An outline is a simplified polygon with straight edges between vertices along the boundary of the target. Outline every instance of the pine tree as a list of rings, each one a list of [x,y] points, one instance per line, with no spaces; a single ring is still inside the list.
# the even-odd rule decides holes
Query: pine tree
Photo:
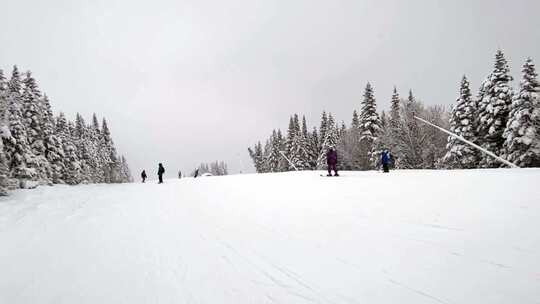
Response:
[[[121,164],[122,170],[122,182],[126,183],[130,183],[134,181],[133,180],[132,175],[127,162],[126,158],[122,155],[121,157],[121,161],[122,165]]]
[[[292,163],[291,167],[295,168],[299,170],[304,170],[309,168],[309,164],[308,161],[309,157],[306,150],[304,146],[304,142],[301,135],[296,135],[291,142],[289,159]]]
[[[370,141],[374,141],[381,129],[381,124],[379,116],[376,109],[376,101],[374,95],[373,89],[370,83],[367,83],[363,97],[364,98],[361,105],[360,120],[360,127],[361,139],[366,139]]]
[[[9,187],[9,183],[8,176],[9,174],[8,161],[6,157],[3,142],[4,138],[8,140],[11,136],[9,131],[7,109],[8,104],[7,103],[7,83],[2,70],[0,68],[0,196],[5,196]]]
[[[450,131],[472,142],[476,142],[476,128],[475,124],[476,114],[476,103],[471,94],[469,80],[463,75],[460,87],[460,94],[452,111],[450,118]],[[476,168],[478,165],[478,153],[475,149],[452,136],[448,136],[446,147],[447,151],[440,164],[445,168],[454,169],[458,168],[463,169]]]
[[[347,128],[344,121],[343,122],[342,120],[341,125],[338,132],[338,137],[340,138],[345,135],[345,134],[347,130]]]
[[[308,136],[308,133],[306,120],[305,116],[302,116],[302,120],[301,133],[304,140],[307,140]]]
[[[336,148],[339,139],[338,136],[338,131],[336,127],[334,119],[330,112],[326,121],[325,132],[325,138],[321,138],[322,142],[321,147],[317,161],[317,169],[323,169],[327,167],[326,160],[326,154],[331,147]],[[323,121],[325,120],[324,117],[326,116],[323,111]]]
[[[296,135],[300,135],[301,133],[301,129],[299,121],[299,117],[298,114],[295,113],[293,116],[294,130],[294,134]]]
[[[13,76],[8,84],[9,90],[7,97],[8,118],[7,119],[9,130],[9,136],[7,135],[3,138],[3,142],[6,153],[9,170],[9,176],[18,181],[19,187],[25,188],[29,186],[29,182],[38,178],[38,173],[35,168],[38,167],[33,153],[28,143],[27,137],[27,132],[21,110],[20,82],[14,79],[18,78],[18,72],[15,66]]]
[[[102,183],[106,182],[105,172],[105,168],[108,163],[108,156],[105,157],[103,138],[102,133],[100,127],[99,120],[94,112],[92,119],[92,126],[90,129],[90,133],[91,141],[92,151],[94,151],[95,167],[93,171],[93,181],[96,183]]]
[[[384,110],[383,110],[381,114],[380,120],[381,122],[381,127],[382,131],[386,130],[386,129],[388,125],[386,114]]]
[[[311,135],[308,131],[308,129],[305,116],[302,116],[301,140],[302,155],[303,159],[302,160],[304,168],[305,169],[313,169],[313,158],[316,157],[313,153],[311,142],[312,142]]]
[[[22,114],[24,118],[24,122],[27,132],[27,140],[32,150],[35,161],[32,167],[35,168],[38,174],[37,179],[42,183],[50,184],[52,175],[50,165],[45,155],[44,134],[42,129],[43,125],[44,106],[42,104],[42,97],[35,80],[32,76],[30,71],[28,71],[23,82],[24,86],[22,96]]]
[[[293,151],[293,140],[296,136],[296,132],[294,118],[293,116],[290,116],[289,121],[287,132],[286,141],[286,149],[285,153],[288,159],[290,159],[292,155]],[[289,165],[291,164],[287,164],[287,168],[288,170],[292,170],[293,168]]]
[[[370,169],[374,167],[377,160],[380,148],[378,142],[378,136],[381,131],[381,123],[376,107],[376,101],[374,95],[373,89],[370,83],[367,83],[363,96],[363,100],[361,104],[360,118],[360,144],[364,154],[360,162],[362,169]]]
[[[105,179],[107,183],[117,183],[119,180],[119,173],[118,160],[115,147],[105,118],[103,118],[102,125],[102,144],[104,155],[105,164],[104,165],[104,173]]]
[[[51,179],[54,184],[64,183],[63,177],[66,175],[66,169],[64,161],[65,156],[62,142],[56,132],[55,122],[48,97],[44,94],[42,101],[43,107],[42,124],[43,128],[44,144],[45,149],[44,154],[50,165],[50,174]]]
[[[483,97],[479,102],[478,113],[478,125],[477,129],[479,142],[482,147],[497,155],[501,154],[504,142],[503,133],[507,123],[513,93],[509,82],[513,79],[509,74],[509,67],[502,51],[498,50],[495,56],[494,70],[483,83],[482,93]],[[481,167],[497,167],[501,165],[492,157],[482,154],[480,164]]]
[[[421,129],[418,125],[418,121],[413,117],[424,111],[422,104],[416,101],[412,92],[410,89],[408,98],[404,103],[400,114],[401,120],[399,126],[393,137],[394,145],[394,155],[397,154],[397,160],[396,167],[408,169],[417,169],[422,168],[424,162],[423,155],[426,137],[421,136]]]
[[[327,114],[324,110],[321,117],[321,119],[319,131],[319,148],[318,155],[319,155],[322,149],[322,147],[326,138],[326,134],[329,127],[328,119]]]
[[[522,71],[523,75],[521,80],[519,93],[514,98],[506,128],[503,134],[505,139],[503,157],[521,167],[540,167],[540,84],[537,77],[535,66],[531,58],[528,58],[523,66]]]
[[[400,99],[396,87],[394,87],[393,94],[391,100],[391,105],[389,123],[389,127],[394,130],[399,128],[401,120],[400,113]]]
[[[366,158],[366,152],[360,140],[361,125],[361,121],[359,116],[357,110],[354,110],[352,115],[351,128],[342,134],[337,150],[340,157],[339,168],[343,170],[357,170],[362,169],[362,162],[364,162]]]
[[[317,167],[317,159],[319,155],[320,150],[319,149],[320,146],[319,141],[319,136],[316,127],[313,127],[313,128],[312,132],[308,134],[308,145],[307,150],[308,148],[309,162],[309,166],[311,170],[315,170]]]
[[[57,118],[56,125],[56,133],[63,145],[64,157],[64,165],[65,169],[62,179],[66,184],[73,185],[79,184],[81,181],[81,170],[76,148],[73,137],[71,133],[71,127],[63,113],[60,113]]]
[[[361,129],[360,128],[360,122],[358,114],[356,110],[353,111],[353,116],[351,124],[351,128],[357,130]]]
[[[269,148],[269,154],[267,160],[267,167],[269,172],[278,172],[279,170],[279,165],[280,159],[281,157],[279,152],[280,146],[277,136],[277,131],[274,129],[270,138],[269,143],[270,147]]]
[[[272,172],[271,168],[270,159],[271,150],[272,150],[271,138],[268,138],[265,142],[265,144],[263,150],[263,172]],[[217,169],[217,160],[215,164],[215,165]],[[213,173],[212,173],[212,174],[216,175]]]
[[[263,170],[264,164],[262,146],[260,142],[258,142],[254,147],[254,149],[248,148],[248,150],[249,154],[252,159],[257,173],[262,173],[265,171]]]
[[[90,132],[86,126],[85,122],[82,116],[78,113],[76,114],[75,125],[74,134],[73,134],[77,151],[77,157],[78,157],[81,169],[81,183],[92,183],[94,174],[93,170],[96,168],[96,163],[94,159],[95,151],[92,151],[90,140]],[[116,159],[116,167],[122,169],[117,165],[121,165],[120,159]]]
[[[95,113],[94,112],[92,119],[92,126],[95,132],[95,133],[99,135],[100,133],[100,128],[98,119]]]
[[[9,172],[7,164],[7,160],[5,156],[4,148],[2,139],[1,141],[0,139],[0,196],[4,196],[7,195],[7,191],[9,187],[9,185],[8,176]],[[5,123],[4,122],[0,122],[0,136],[4,137],[5,135],[3,133],[5,129],[6,131],[7,126],[3,124]]]
[[[20,94],[22,86],[21,85],[21,77],[17,66],[16,65],[13,67],[12,74],[10,81],[8,82],[8,86],[9,90],[11,93]]]
[[[306,140],[304,139],[302,127],[301,129],[298,116],[299,115],[295,114],[290,118],[289,124],[289,128],[287,134],[287,157],[291,162],[288,166],[288,170],[295,170],[295,168],[299,170],[303,170],[309,168],[309,157],[306,148]],[[307,126],[305,126],[305,130],[307,134]]]
[[[278,148],[278,153],[280,153],[280,159],[278,167],[278,172],[282,172],[287,171],[288,165],[288,163],[283,157],[279,151],[285,151],[286,149],[286,141],[280,129],[278,129],[277,134],[277,142],[276,144]]]

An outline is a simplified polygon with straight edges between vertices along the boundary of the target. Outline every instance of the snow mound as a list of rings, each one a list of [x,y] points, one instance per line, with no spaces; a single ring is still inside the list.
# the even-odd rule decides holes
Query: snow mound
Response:
[[[0,303],[359,303],[536,303],[540,297],[540,169],[499,169],[493,170],[443,171],[396,171],[386,174],[375,172],[342,172],[342,177],[320,177],[321,172],[309,172],[231,176],[202,179],[172,179],[159,186],[155,183],[40,187],[34,190],[20,190],[0,201]]]

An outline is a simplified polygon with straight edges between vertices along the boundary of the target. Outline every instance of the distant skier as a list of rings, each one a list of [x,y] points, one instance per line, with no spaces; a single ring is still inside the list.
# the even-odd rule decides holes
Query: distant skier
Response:
[[[182,174],[180,170],[178,172],[178,178],[181,179],[182,178]]]
[[[199,173],[199,169],[198,168],[195,170],[194,177],[194,178],[198,178],[197,177]]]
[[[147,179],[147,175],[144,169],[141,173],[142,183],[145,183],[146,177]]]
[[[334,176],[339,176],[339,175],[337,171],[337,151],[332,147],[331,146],[326,155],[327,158],[328,174],[327,176],[332,176],[331,172],[333,169],[334,173]]]
[[[384,149],[381,153],[381,163],[383,168],[383,172],[386,173],[390,172],[389,171],[389,166],[391,161],[391,157],[389,151],[386,149]]]
[[[163,183],[163,175],[165,172],[165,170],[162,164],[163,163],[159,163],[158,168],[158,174],[159,182],[158,182],[159,184]]]

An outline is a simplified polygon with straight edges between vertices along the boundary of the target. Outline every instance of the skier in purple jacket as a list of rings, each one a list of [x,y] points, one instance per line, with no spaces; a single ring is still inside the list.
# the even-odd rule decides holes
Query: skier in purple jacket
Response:
[[[337,151],[332,147],[331,146],[326,155],[327,157],[328,175],[326,176],[332,176],[331,172],[333,169],[334,173],[334,176],[339,176],[338,172],[337,171]]]

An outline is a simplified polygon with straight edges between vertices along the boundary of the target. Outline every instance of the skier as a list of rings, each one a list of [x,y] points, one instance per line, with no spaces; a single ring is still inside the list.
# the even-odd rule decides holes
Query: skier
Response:
[[[142,183],[145,183],[145,181],[147,177],[145,170],[144,169],[141,173]]]
[[[162,164],[163,163],[159,163],[158,168],[158,174],[159,182],[158,182],[159,184],[163,183],[163,175],[165,172],[165,170]]]
[[[338,172],[337,171],[337,154],[336,150],[332,147],[331,146],[326,155],[327,158],[328,174],[327,176],[332,176],[331,172],[333,169],[334,173],[334,176],[339,176]]]
[[[195,171],[194,176],[194,178],[197,178],[199,171],[198,167]]]
[[[384,173],[388,173],[389,171],[389,166],[391,159],[389,151],[386,149],[384,149],[381,154],[381,161]]]
[[[182,174],[180,170],[179,170],[178,174],[178,178],[181,179],[182,178]]]

